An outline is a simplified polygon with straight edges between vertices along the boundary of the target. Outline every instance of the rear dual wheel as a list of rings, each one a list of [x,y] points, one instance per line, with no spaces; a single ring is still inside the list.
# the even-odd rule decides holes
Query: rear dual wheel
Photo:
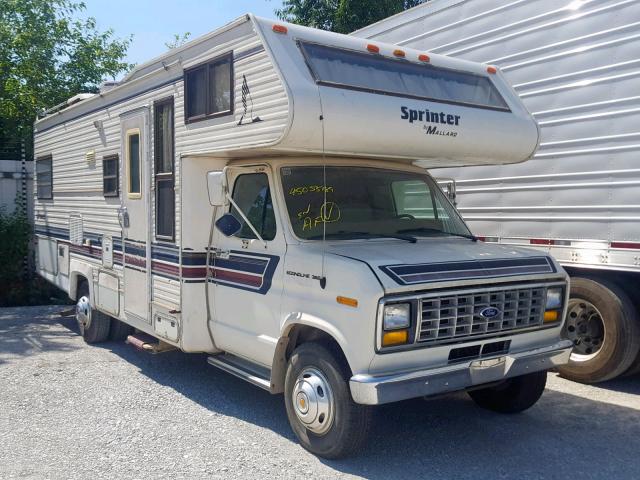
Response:
[[[568,364],[557,369],[564,378],[585,383],[596,383],[612,379],[630,370],[640,350],[640,320],[633,304],[624,290],[612,283],[602,279],[595,280],[587,278],[573,277],[571,281],[571,292],[563,335],[573,341],[574,348]]]

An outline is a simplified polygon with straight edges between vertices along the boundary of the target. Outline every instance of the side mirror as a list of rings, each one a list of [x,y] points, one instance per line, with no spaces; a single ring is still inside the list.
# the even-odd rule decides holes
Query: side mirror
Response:
[[[242,228],[242,224],[235,216],[230,213],[226,213],[215,222],[216,228],[223,234],[228,237],[236,235]]]
[[[212,206],[224,206],[227,204],[226,193],[226,186],[225,175],[223,171],[213,171],[207,173],[207,184],[209,200]]]

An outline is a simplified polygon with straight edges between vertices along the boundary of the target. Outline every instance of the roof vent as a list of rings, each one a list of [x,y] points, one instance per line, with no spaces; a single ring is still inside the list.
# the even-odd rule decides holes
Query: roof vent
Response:
[[[99,90],[100,94],[102,94],[120,85],[120,82],[116,81],[105,81],[100,85]]]

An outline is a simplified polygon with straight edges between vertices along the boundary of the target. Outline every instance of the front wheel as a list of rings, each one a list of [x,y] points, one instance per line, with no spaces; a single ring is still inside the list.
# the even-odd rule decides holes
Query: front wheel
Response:
[[[486,409],[501,413],[519,413],[533,406],[543,394],[546,385],[547,371],[542,371],[516,377],[507,380],[499,385],[470,391],[468,393],[475,403]]]
[[[350,455],[359,449],[367,438],[371,422],[372,411],[370,407],[357,404],[352,400],[348,384],[348,369],[326,346],[315,343],[307,343],[296,348],[289,361],[285,381],[285,404],[289,423],[303,447],[316,455],[329,459],[341,458]]]

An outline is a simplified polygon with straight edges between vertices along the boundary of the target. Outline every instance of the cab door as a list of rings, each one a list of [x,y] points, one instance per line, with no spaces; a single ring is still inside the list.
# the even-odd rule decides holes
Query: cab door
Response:
[[[124,309],[127,316],[150,322],[149,305],[149,293],[151,262],[149,216],[149,171],[148,124],[149,110],[145,107],[123,115],[121,121],[123,172],[122,207],[120,216],[123,233],[122,248],[122,255],[124,271]]]
[[[272,200],[273,184],[266,167],[243,167],[226,170],[230,193],[235,202],[251,222],[264,241],[259,240],[233,206],[222,209],[218,216],[230,212],[241,222],[242,227],[236,235],[227,237],[215,228],[212,240],[212,255],[209,278],[213,285],[213,327],[214,337],[219,348],[268,366],[272,364],[273,356],[279,333],[279,318],[283,279],[283,268],[286,245],[282,229],[277,220]]]

